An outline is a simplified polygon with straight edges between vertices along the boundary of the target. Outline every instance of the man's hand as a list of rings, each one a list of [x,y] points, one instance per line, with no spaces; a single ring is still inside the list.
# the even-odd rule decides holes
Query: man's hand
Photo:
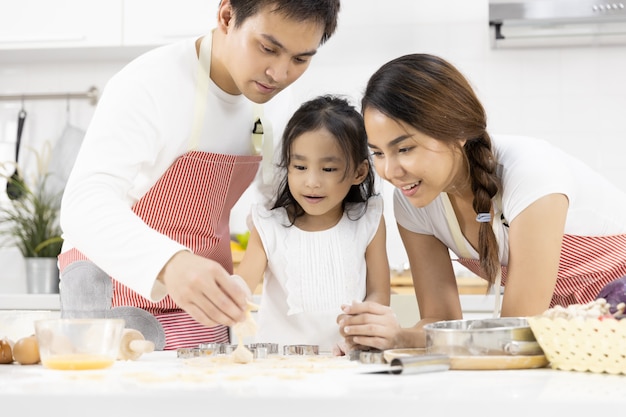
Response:
[[[229,273],[218,263],[187,251],[181,251],[174,255],[165,266],[159,276],[173,301],[200,323],[207,326],[213,326],[219,324],[230,326],[246,319],[247,300],[250,296],[250,292],[246,285],[231,277]]]

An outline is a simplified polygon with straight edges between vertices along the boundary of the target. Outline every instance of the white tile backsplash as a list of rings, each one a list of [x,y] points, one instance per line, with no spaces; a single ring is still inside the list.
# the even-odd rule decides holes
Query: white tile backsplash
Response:
[[[626,191],[626,167],[622,157],[626,152],[626,46],[498,49],[489,48],[488,0],[392,0],[384,2],[372,0],[343,0],[338,31],[320,50],[307,73],[294,86],[294,101],[299,102],[321,93],[337,93],[349,95],[357,105],[369,76],[386,61],[406,53],[429,53],[441,55],[459,67],[474,86],[488,113],[488,126],[491,133],[509,133],[544,137],[591,165]],[[80,60],[80,56],[69,62],[54,64],[46,61],[33,64],[16,62],[0,63],[0,94],[16,94],[32,92],[63,92],[86,91],[92,84],[102,89],[107,80],[127,61]],[[52,101],[29,101],[25,104],[30,114],[23,140],[38,146],[45,141],[58,139],[67,120],[65,100]],[[0,102],[0,161],[12,157],[19,103]],[[386,204],[390,262],[394,265],[406,262],[406,256],[397,233],[391,206],[391,186],[382,186]],[[94,109],[85,100],[72,100],[70,110],[71,123],[86,128]],[[0,288],[23,269],[18,265],[0,269]],[[242,216],[248,201],[244,198],[233,219],[233,230],[246,228]],[[0,265],[14,265],[15,253],[1,250]],[[8,292],[20,292],[19,284]],[[7,199],[0,195],[0,203]]]

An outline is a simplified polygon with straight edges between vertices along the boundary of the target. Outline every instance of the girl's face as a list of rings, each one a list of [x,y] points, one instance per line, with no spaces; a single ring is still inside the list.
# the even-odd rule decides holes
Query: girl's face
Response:
[[[290,163],[288,167],[287,179],[289,188],[295,199],[307,214],[302,221],[311,222],[321,227],[330,227],[338,221],[343,213],[342,208],[342,202],[353,184],[361,184],[367,173],[367,161],[360,165],[356,171],[351,169],[346,176],[346,169],[348,163],[334,136],[324,128],[303,133],[294,140],[290,148]]]
[[[364,113],[364,120],[370,148],[372,152],[374,166],[378,175],[398,188],[409,201],[416,207],[423,207],[429,204],[442,192],[454,191],[455,187],[459,187],[465,181],[459,179],[466,178],[464,157],[459,149],[448,143],[437,140],[422,133],[411,126],[388,117],[376,109],[367,109]]]

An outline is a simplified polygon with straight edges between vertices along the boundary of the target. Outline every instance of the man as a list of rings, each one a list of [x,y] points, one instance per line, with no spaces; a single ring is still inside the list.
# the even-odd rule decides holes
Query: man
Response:
[[[230,210],[257,174],[261,158],[257,149],[271,149],[271,115],[254,105],[266,103],[302,75],[319,47],[335,32],[340,0],[223,0],[219,5],[215,30],[205,36],[154,49],[133,61],[112,78],[106,86],[65,189],[60,217],[66,243],[59,258],[62,315],[67,317],[88,316],[124,317],[128,327],[137,328],[160,349],[196,346],[200,343],[228,341],[228,327],[244,319],[249,292],[243,283],[233,278],[228,226]],[[264,146],[251,139],[264,131]],[[264,159],[272,158],[266,150]]]

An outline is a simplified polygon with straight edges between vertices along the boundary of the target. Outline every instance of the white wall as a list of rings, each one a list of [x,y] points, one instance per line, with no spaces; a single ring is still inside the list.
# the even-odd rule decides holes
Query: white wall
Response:
[[[294,99],[301,101],[318,94],[332,92],[351,96],[357,106],[368,77],[383,63],[402,54],[420,52],[441,55],[459,67],[471,81],[487,110],[489,129],[492,133],[510,133],[531,135],[545,138],[584,160],[625,190],[626,167],[622,160],[626,152],[626,46],[545,48],[500,50],[491,49],[488,23],[488,0],[343,0],[338,32],[320,49],[309,70],[294,86]],[[65,92],[84,91],[92,85],[102,89],[106,80],[126,62],[79,60],[53,65],[46,61],[33,63],[0,63],[0,95],[36,92]],[[27,101],[25,105],[29,115],[22,142],[38,145],[47,140],[55,143],[67,121],[65,100],[53,101]],[[23,267],[17,251],[11,249],[0,251],[0,287],[3,292],[23,292]],[[19,102],[0,102],[0,162],[12,158]],[[393,221],[389,186],[381,184],[387,200],[386,216],[389,227],[389,254],[392,268],[406,261]],[[87,101],[73,100],[70,104],[70,122],[86,128],[94,109]],[[238,208],[233,223],[233,230],[246,230],[242,214],[246,208]],[[0,202],[7,199],[0,191]],[[4,182],[0,179],[0,189],[4,189]]]
[[[626,45],[607,47],[576,47],[517,49],[491,49],[491,31],[488,25],[488,0],[391,0],[384,2],[369,0],[344,0],[339,31],[320,51],[309,70],[299,82],[296,88],[302,99],[327,91],[349,94],[358,101],[370,75],[387,61],[403,54],[419,52],[440,55],[455,64],[469,79],[486,108],[489,132],[531,135],[547,139],[586,162],[626,190],[626,166],[623,161],[626,151]],[[389,185],[384,183],[389,242],[389,257],[392,268],[407,261],[393,221]]]

